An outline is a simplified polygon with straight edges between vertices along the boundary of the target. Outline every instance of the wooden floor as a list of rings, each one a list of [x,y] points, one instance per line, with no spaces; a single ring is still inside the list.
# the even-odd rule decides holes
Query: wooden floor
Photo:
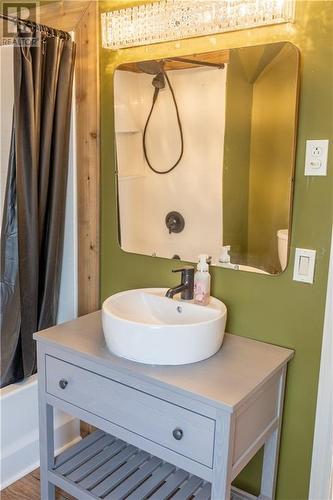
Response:
[[[40,486],[39,469],[36,470],[11,485],[7,488],[0,492],[0,496],[1,500],[42,500],[40,496]],[[63,491],[57,488],[56,491],[56,500],[74,500],[74,497]]]

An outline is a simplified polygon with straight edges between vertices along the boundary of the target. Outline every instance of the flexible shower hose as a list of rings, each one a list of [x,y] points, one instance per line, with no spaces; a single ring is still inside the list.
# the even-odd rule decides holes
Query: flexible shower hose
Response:
[[[169,173],[177,167],[182,158],[184,149],[183,131],[181,122],[177,103],[173,88],[169,79],[165,71],[163,71],[164,76],[170,89],[173,100],[175,107],[177,119],[181,142],[181,149],[180,154],[177,160],[172,167],[164,171],[160,171],[154,168],[151,163],[148,157],[146,146],[146,136],[148,125],[152,115],[159,93],[160,89],[156,87],[153,96],[152,105],[144,128],[143,139],[143,149],[145,158],[148,165],[151,170],[157,174],[165,174]]]

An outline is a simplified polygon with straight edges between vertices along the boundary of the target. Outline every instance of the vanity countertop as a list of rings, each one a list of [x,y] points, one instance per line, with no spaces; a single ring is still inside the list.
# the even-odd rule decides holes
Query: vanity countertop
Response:
[[[74,320],[42,331],[34,334],[34,339],[41,343],[55,346],[71,353],[98,363],[128,375],[137,377],[144,381],[168,388],[176,392],[185,393],[208,404],[223,408],[231,412],[235,411],[253,392],[259,388],[293,357],[295,351],[231,334],[226,334],[222,347],[215,355],[208,359],[192,364],[173,366],[166,366],[148,365],[130,361],[114,355],[107,349],[103,334],[101,320],[101,312],[97,311]]]

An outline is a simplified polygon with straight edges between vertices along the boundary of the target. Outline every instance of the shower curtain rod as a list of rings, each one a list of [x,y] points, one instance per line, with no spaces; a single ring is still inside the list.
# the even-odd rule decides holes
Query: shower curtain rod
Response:
[[[19,18],[6,15],[0,12],[0,18],[11,22],[17,24],[22,24],[27,26],[31,29],[36,29],[42,32],[47,33],[47,35],[52,37],[59,36],[67,40],[72,38],[68,32],[67,32],[34,22],[30,20],[24,20]]]
[[[215,63],[193,59],[186,58],[182,57],[172,57],[170,58],[164,58],[164,60],[181,62],[190,64],[206,66],[211,67],[216,67],[220,69],[224,69],[224,63]]]

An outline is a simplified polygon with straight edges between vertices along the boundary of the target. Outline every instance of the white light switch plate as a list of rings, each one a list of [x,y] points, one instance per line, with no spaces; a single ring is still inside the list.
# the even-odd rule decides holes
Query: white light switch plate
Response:
[[[327,175],[327,164],[328,152],[329,140],[307,140],[306,143],[305,173],[306,176],[323,176]]]
[[[294,271],[293,276],[293,280],[312,284],[314,277],[315,262],[316,256],[316,250],[304,249],[300,248],[296,248],[295,253]]]

